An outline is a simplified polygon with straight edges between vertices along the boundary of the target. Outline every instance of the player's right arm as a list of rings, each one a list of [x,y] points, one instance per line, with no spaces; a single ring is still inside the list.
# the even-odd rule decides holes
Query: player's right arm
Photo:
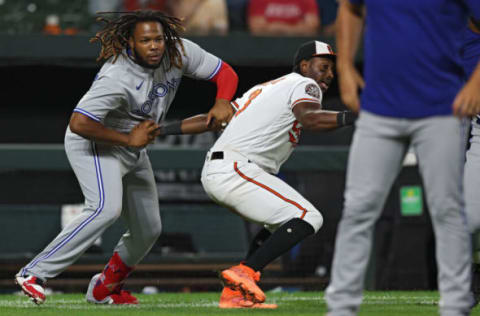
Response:
[[[336,128],[353,124],[356,118],[356,114],[349,111],[343,111],[339,112],[333,111],[322,110],[320,103],[312,102],[301,102],[296,104],[292,111],[296,118],[305,130],[318,131],[324,131],[331,130]]]
[[[353,111],[358,112],[360,105],[358,93],[359,88],[363,88],[365,84],[362,77],[356,69],[354,63],[354,58],[358,48],[362,32],[364,17],[363,0],[343,0],[340,5],[338,12],[337,23],[337,46],[338,50],[336,63],[339,81],[339,86],[342,102]]]
[[[159,126],[150,120],[141,122],[132,128],[129,133],[115,130],[104,125],[103,122],[108,113],[121,107],[127,104],[126,90],[128,74],[120,71],[116,68],[110,68],[105,71],[101,70],[97,76],[88,92],[82,98],[74,110],[69,123],[70,130],[74,133],[91,140],[112,145],[126,146],[140,148],[145,146],[153,141],[158,133],[156,130]]]
[[[69,125],[72,132],[85,138],[90,139],[96,142],[106,143],[106,144],[141,148],[153,142],[158,134],[158,125],[151,121],[144,121],[135,126],[128,134],[116,131],[106,127],[102,123],[97,122],[86,116],[78,112],[74,112],[71,117]]]

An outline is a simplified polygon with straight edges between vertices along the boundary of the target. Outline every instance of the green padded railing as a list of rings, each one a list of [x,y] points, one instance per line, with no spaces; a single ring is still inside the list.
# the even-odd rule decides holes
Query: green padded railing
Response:
[[[69,170],[70,167],[62,144],[2,144],[0,147],[0,169],[29,170]],[[282,171],[345,171],[348,155],[349,146],[300,146],[293,151],[292,157],[282,166]],[[149,148],[149,155],[154,169],[198,169],[202,168],[205,156],[207,150],[198,148],[172,147],[160,147],[153,145]]]

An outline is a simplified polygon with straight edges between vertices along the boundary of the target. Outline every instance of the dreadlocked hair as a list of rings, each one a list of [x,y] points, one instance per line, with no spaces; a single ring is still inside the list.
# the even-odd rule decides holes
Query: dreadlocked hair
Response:
[[[91,44],[98,41],[101,43],[101,51],[96,62],[107,60],[114,55],[113,63],[115,63],[118,57],[122,54],[124,49],[128,48],[128,40],[132,35],[135,29],[136,24],[140,22],[157,22],[161,24],[163,29],[166,49],[169,57],[169,69],[172,65],[180,69],[183,66],[181,53],[175,44],[178,43],[184,54],[184,48],[180,39],[179,31],[183,31],[182,21],[177,18],[169,16],[160,11],[142,10],[130,12],[98,12],[99,15],[114,14],[121,14],[116,18],[110,20],[103,16],[97,17],[97,21],[105,23],[103,29],[96,33],[96,35],[90,39]]]

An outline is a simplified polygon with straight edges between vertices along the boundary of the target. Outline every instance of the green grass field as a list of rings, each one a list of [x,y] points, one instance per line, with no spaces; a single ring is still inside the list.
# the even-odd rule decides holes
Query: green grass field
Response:
[[[46,302],[41,306],[36,306],[24,296],[10,295],[0,295],[0,315],[4,316],[17,315],[33,315],[37,316],[58,315],[74,316],[79,315],[126,315],[133,316],[154,315],[158,316],[167,315],[186,315],[190,316],[211,315],[245,315],[249,314],[264,315],[306,316],[311,315],[319,316],[325,314],[326,307],[322,292],[298,292],[294,293],[267,293],[267,302],[279,304],[279,308],[275,310],[222,310],[216,307],[219,293],[169,293],[150,295],[138,295],[140,302],[139,306],[116,306],[94,305],[86,303],[82,294],[56,294],[49,296]],[[364,303],[361,309],[360,316],[410,316],[414,315],[429,316],[437,315],[438,292],[368,292],[365,296]],[[480,307],[472,310],[472,315],[480,315]]]

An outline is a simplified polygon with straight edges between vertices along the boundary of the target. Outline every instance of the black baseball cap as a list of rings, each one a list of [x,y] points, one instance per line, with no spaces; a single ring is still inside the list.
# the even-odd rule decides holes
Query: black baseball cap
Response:
[[[331,58],[335,63],[336,55],[330,45],[326,43],[319,41],[310,41],[303,44],[298,48],[295,54],[293,66],[297,66],[303,59],[307,60],[313,57],[326,57]]]

